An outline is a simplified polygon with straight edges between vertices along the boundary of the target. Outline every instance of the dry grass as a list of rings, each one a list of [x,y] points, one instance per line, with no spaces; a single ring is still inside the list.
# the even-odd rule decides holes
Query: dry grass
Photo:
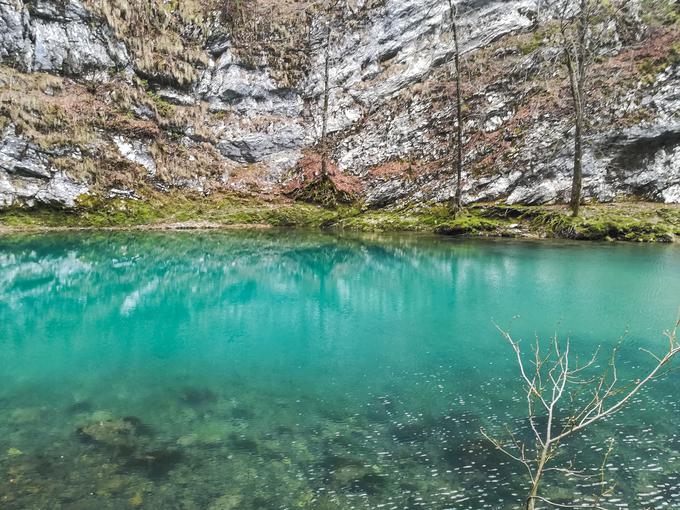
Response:
[[[113,29],[119,39],[123,40],[134,58],[136,69],[139,74],[159,83],[166,83],[185,88],[195,81],[197,74],[196,69],[205,66],[208,61],[208,56],[202,49],[206,37],[210,14],[205,2],[193,0],[88,0],[89,7],[97,14],[103,17]]]
[[[49,152],[65,147],[78,149],[78,157],[58,156],[52,157],[52,164],[72,176],[90,183],[94,188],[103,190],[113,187],[135,188],[147,179],[147,169],[122,157],[111,139],[115,135],[146,141],[156,162],[157,170],[156,179],[169,186],[178,185],[197,177],[205,177],[217,182],[224,172],[222,157],[211,143],[207,108],[203,103],[193,107],[175,107],[166,118],[158,114],[158,106],[149,96],[140,84],[113,81],[94,87],[77,83],[69,79],[42,74],[24,74],[0,65],[0,82],[4,85],[0,92],[0,126],[14,125],[17,133]],[[132,108],[143,106],[155,112],[155,119],[137,118],[132,112]],[[195,142],[175,134],[184,132],[188,126],[196,126],[191,135],[200,141]]]
[[[465,55],[462,62],[464,107],[464,120],[473,122],[475,126],[466,133],[465,148],[467,170],[474,175],[486,175],[504,173],[510,168],[521,166],[527,163],[518,159],[534,141],[527,136],[536,130],[536,124],[542,119],[563,130],[571,113],[570,95],[563,65],[546,59],[544,40],[550,39],[553,28],[549,24],[536,32],[511,35],[473,53]],[[589,110],[590,128],[596,131],[628,127],[636,124],[649,117],[647,110],[636,108],[621,116],[621,111],[630,104],[631,96],[638,97],[641,80],[649,85],[668,64],[680,61],[680,29],[673,26],[651,29],[642,41],[633,43],[621,53],[597,62],[591,70],[589,85]],[[431,108],[420,115],[431,120],[430,141],[438,144],[440,152],[435,151],[422,155],[414,152],[412,160],[429,163],[440,159],[442,154],[453,154],[448,145],[448,134],[455,125],[454,112],[454,88],[449,85],[448,69],[442,67],[420,85],[418,92],[430,100]],[[498,128],[487,132],[482,130],[489,107],[488,94],[500,90],[507,104],[501,109],[512,114]],[[399,98],[387,107],[396,113],[404,109],[404,99]],[[640,71],[648,68],[650,73]],[[378,115],[387,115],[382,110]],[[535,64],[526,66],[531,60]]]
[[[156,178],[171,186],[180,186],[187,180],[206,178],[213,182],[219,179],[225,171],[219,152],[210,143],[186,144],[182,143],[168,144],[166,140],[157,140],[150,147],[150,151],[153,156],[157,166]]]
[[[306,76],[310,66],[309,57],[310,53],[308,35],[315,3],[310,0],[212,0],[213,4],[221,14],[221,19],[228,27],[237,52],[244,61],[254,65],[266,61],[273,77],[285,87],[292,87]]]

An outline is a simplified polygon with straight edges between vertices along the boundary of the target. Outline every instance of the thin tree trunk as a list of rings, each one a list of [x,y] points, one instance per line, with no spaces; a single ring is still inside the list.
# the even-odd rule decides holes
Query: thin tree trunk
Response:
[[[572,186],[569,204],[574,218],[579,215],[582,184],[582,135],[583,121],[581,87],[581,80],[577,74],[580,70],[578,48],[565,48],[565,54],[570,83],[570,87],[574,112],[574,123],[575,127],[574,142],[574,153],[572,175]]]
[[[575,130],[573,175],[570,205],[573,217],[579,216],[582,190],[583,156],[583,143],[584,121],[585,99],[584,95],[586,75],[586,61],[588,57],[587,37],[590,14],[588,0],[580,0],[580,11],[577,23],[577,38],[572,48],[567,48],[567,62],[574,109]]]
[[[549,459],[551,450],[553,446],[552,437],[553,410],[555,406],[551,406],[548,413],[548,419],[547,424],[546,437],[541,446],[541,451],[535,472],[532,477],[532,486],[527,501],[526,510],[535,510],[535,503],[538,495],[538,491],[545,467]]]
[[[407,156],[408,170],[407,170],[409,178],[411,178],[413,173],[413,156],[412,152],[408,152]],[[413,104],[413,97],[411,97],[408,104],[407,112],[408,116],[409,124],[413,124],[413,114],[412,110]]]
[[[462,99],[460,69],[460,56],[456,18],[457,14],[453,0],[448,0],[450,12],[450,26],[454,41],[454,67],[455,77],[452,77],[456,85],[456,136],[455,140],[457,145],[456,149],[457,157],[455,163],[451,163],[453,172],[456,176],[456,188],[453,201],[454,216],[461,207],[461,188],[463,157],[462,138],[463,140],[462,123]]]
[[[538,491],[545,466],[548,460],[549,451],[547,447],[544,447],[541,454],[535,473],[533,477],[531,489],[526,504],[526,510],[535,510],[536,500],[538,495]]]
[[[577,217],[579,213],[581,199],[582,183],[582,145],[583,123],[583,110],[581,102],[577,101],[575,104],[575,127],[574,150],[573,175],[570,205],[572,212],[572,216]]]
[[[455,57],[454,56],[456,79],[457,123],[457,150],[456,173],[456,178],[455,207],[458,211],[461,207],[461,183],[462,177],[463,155],[462,108],[461,79],[460,78],[460,57],[457,32],[457,27],[454,19],[452,23]]]
[[[328,177],[328,151],[327,128],[328,122],[329,100],[330,89],[329,84],[330,48],[331,30],[330,21],[328,21],[325,45],[324,78],[323,105],[322,120],[321,153],[321,179],[324,180]]]

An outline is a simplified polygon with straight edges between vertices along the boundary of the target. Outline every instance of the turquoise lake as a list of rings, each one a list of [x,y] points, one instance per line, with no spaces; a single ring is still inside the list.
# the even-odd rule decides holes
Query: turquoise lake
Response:
[[[523,470],[483,440],[479,427],[500,433],[507,426],[526,434],[526,408],[513,354],[495,326],[509,329],[517,339],[570,337],[574,351],[588,355],[599,346],[605,355],[624,336],[620,360],[621,377],[636,377],[650,367],[650,358],[639,349],[664,350],[663,332],[674,324],[680,305],[680,250],[677,246],[465,240],[412,236],[344,236],[276,231],[221,233],[95,233],[0,237],[0,509],[201,509],[212,510],[305,509],[519,509],[527,488]],[[607,476],[617,483],[608,500],[612,508],[680,508],[680,372],[655,382],[624,411],[571,442],[563,451],[593,473],[600,470],[604,440],[612,436],[617,444],[606,465]],[[547,479],[545,493],[567,502],[593,493],[592,480]]]

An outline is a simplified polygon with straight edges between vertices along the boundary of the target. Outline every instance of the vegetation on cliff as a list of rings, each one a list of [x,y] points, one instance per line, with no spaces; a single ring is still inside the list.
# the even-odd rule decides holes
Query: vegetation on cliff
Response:
[[[101,19],[129,53],[129,67],[92,68],[81,74],[30,72],[6,60],[0,68],[0,123],[9,156],[0,176],[9,176],[0,193],[0,207],[11,204],[13,209],[3,215],[6,221],[31,216],[14,208],[36,206],[35,218],[62,218],[66,225],[146,224],[184,214],[184,202],[204,221],[198,210],[217,207],[218,224],[223,200],[267,204],[252,222],[274,223],[271,210],[322,212],[323,220],[281,221],[286,224],[332,223],[343,228],[429,230],[506,235],[494,222],[501,220],[478,214],[488,202],[537,204],[567,202],[569,191],[564,184],[570,170],[572,130],[569,79],[560,61],[560,21],[548,19],[481,43],[470,22],[475,16],[461,8],[454,19],[461,46],[436,58],[420,78],[401,79],[400,74],[422,50],[402,45],[386,52],[379,44],[362,65],[374,70],[353,85],[344,80],[354,71],[345,60],[354,33],[383,15],[380,1],[364,2],[360,9],[350,2],[331,18],[319,2],[273,0],[153,2],[85,0],[86,19]],[[673,159],[680,137],[673,123],[674,70],[680,63],[680,34],[678,8],[663,1],[643,0],[634,26],[616,26],[618,38],[592,58],[587,69],[589,88],[585,114],[587,164],[584,192],[588,202],[632,200],[675,201],[678,192]],[[632,232],[635,219],[645,224],[648,218],[625,212],[594,223],[588,212],[609,207],[585,207],[583,221],[565,221],[560,208],[542,207],[523,214],[520,223],[533,232],[564,237],[669,239],[675,235],[672,228],[641,227],[643,232]],[[87,188],[88,194],[73,211],[54,214],[49,208],[66,204],[57,193],[38,200],[35,189],[45,186],[59,172]],[[426,42],[436,50],[446,45],[451,23],[448,14],[459,2],[443,2],[439,7],[439,35]],[[455,203],[479,204],[456,218],[431,211],[455,197]],[[358,119],[337,125],[356,102]],[[338,209],[326,211],[306,205],[311,203]],[[34,154],[33,169],[21,167]],[[74,186],[69,205],[81,191]],[[145,211],[159,205],[163,213]],[[293,205],[286,197],[305,203]],[[417,32],[416,40],[430,36]],[[666,159],[655,162],[660,151]]]

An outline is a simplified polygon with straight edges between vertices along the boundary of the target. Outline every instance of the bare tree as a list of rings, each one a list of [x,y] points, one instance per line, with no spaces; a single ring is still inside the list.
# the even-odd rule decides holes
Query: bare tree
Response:
[[[331,160],[331,152],[328,129],[330,110],[331,93],[334,87],[331,82],[331,69],[332,61],[331,52],[334,34],[333,26],[343,26],[336,21],[344,21],[344,10],[345,4],[341,4],[341,0],[321,0],[316,6],[315,10],[323,30],[320,42],[315,44],[316,49],[320,51],[323,57],[322,63],[323,67],[321,94],[321,112],[320,116],[321,132],[318,144],[318,159],[312,158],[311,164],[301,165],[303,172],[303,181],[301,186],[294,189],[289,194],[298,200],[334,207],[341,203],[347,204],[354,201],[354,190],[348,182],[347,176],[338,175]],[[311,169],[311,175],[305,175],[305,168]],[[312,34],[310,30],[310,48]],[[317,165],[320,159],[320,170]]]
[[[328,120],[330,93],[329,75],[330,63],[330,48],[332,32],[332,19],[333,11],[338,1],[334,3],[329,3],[327,7],[326,18],[326,31],[324,41],[324,66],[323,89],[322,123],[321,144],[321,179],[325,180],[329,178],[328,169],[328,159],[329,155],[328,140]]]
[[[532,434],[531,440],[524,441],[511,431],[507,440],[495,439],[482,428],[481,433],[501,452],[523,465],[530,479],[530,488],[526,501],[526,510],[534,510],[538,501],[556,507],[572,507],[552,502],[539,494],[542,480],[547,473],[554,472],[569,475],[579,474],[571,465],[561,466],[555,462],[558,447],[563,444],[575,434],[584,430],[618,412],[648,384],[667,373],[667,365],[680,350],[676,335],[680,322],[679,318],[673,329],[666,333],[668,344],[666,350],[658,355],[644,349],[654,359],[654,367],[635,381],[623,382],[619,380],[616,364],[618,348],[614,349],[606,369],[599,375],[594,375],[593,370],[598,357],[597,351],[588,361],[581,363],[570,351],[570,341],[561,343],[555,335],[547,352],[543,353],[537,339],[529,361],[523,353],[519,342],[514,340],[508,332],[500,330],[515,353],[520,376],[524,384],[528,413],[528,419]],[[600,504],[602,493],[594,498],[589,508],[603,508]],[[604,484],[604,462],[600,482]],[[611,452],[611,443],[604,460]]]
[[[572,186],[569,203],[574,217],[579,216],[582,191],[583,169],[583,139],[586,130],[585,113],[587,105],[587,83],[591,67],[610,35],[609,23],[625,6],[627,0],[616,0],[612,2],[604,2],[600,0],[563,0],[559,13],[559,47],[568,76],[573,108],[573,117],[575,130]],[[540,10],[540,1],[537,6]]]
[[[455,139],[456,147],[456,156],[454,170],[456,177],[456,189],[454,197],[454,211],[458,212],[461,208],[461,188],[463,161],[463,137],[462,114],[462,102],[460,62],[460,52],[458,38],[457,13],[457,7],[452,0],[448,0],[449,4],[449,15],[450,29],[453,37],[454,49],[454,74],[451,80],[455,82],[456,92],[456,135]],[[452,142],[455,140],[451,137]]]
[[[565,64],[567,68],[574,111],[574,122],[575,126],[573,171],[570,204],[573,216],[579,216],[582,187],[582,163],[583,151],[582,144],[585,103],[585,84],[588,70],[593,55],[589,50],[589,40],[588,36],[592,9],[595,2],[588,0],[578,0],[580,12],[573,18],[569,18],[568,7],[569,1],[564,2],[560,23],[560,32],[562,36],[562,48]]]

